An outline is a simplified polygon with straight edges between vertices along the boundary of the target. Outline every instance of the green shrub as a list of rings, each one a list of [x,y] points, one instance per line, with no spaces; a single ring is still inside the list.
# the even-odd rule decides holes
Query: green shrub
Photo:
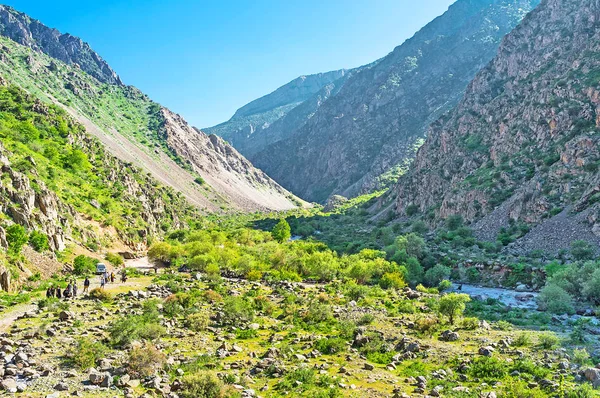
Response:
[[[508,372],[508,368],[506,363],[497,358],[493,357],[480,357],[473,361],[471,366],[470,373],[473,377],[480,378],[487,380],[497,380],[501,379],[506,376]]]
[[[440,264],[437,264],[432,268],[428,270],[425,274],[425,281],[429,286],[434,287],[439,286],[441,282],[450,278],[451,270],[450,268]]]
[[[574,349],[572,357],[572,361],[577,364],[581,366],[586,365],[591,365],[592,363],[591,358],[589,354],[585,348],[581,348],[583,349]]]
[[[44,252],[50,249],[49,243],[47,235],[35,230],[30,233],[29,238],[29,244],[38,252]]]
[[[403,274],[396,272],[388,273],[383,274],[378,284],[384,289],[389,289],[391,288],[396,289],[400,289],[405,287],[406,285]]]
[[[521,333],[513,340],[512,345],[516,347],[521,347],[530,346],[532,342],[531,343],[531,338],[529,334],[525,333]]]
[[[574,312],[573,299],[567,291],[561,287],[555,284],[549,283],[540,291],[539,300],[540,305],[543,309],[556,314],[571,314]]]
[[[584,260],[589,260],[593,258],[595,254],[595,249],[593,245],[586,241],[582,240],[577,240],[572,242],[571,247],[571,253],[574,258],[579,261]]]
[[[540,348],[547,349],[547,350],[556,348],[560,344],[560,340],[555,334],[551,333],[547,332],[549,333],[544,333],[539,335],[538,340],[538,344]]]
[[[210,319],[208,313],[204,312],[197,312],[186,316],[185,322],[185,326],[189,329],[196,332],[205,331],[209,325]]]
[[[98,260],[88,257],[84,255],[79,255],[74,259],[73,266],[73,272],[77,275],[83,276],[84,275],[89,275],[95,273],[96,269],[96,265],[98,264]]]
[[[223,398],[227,396],[225,388],[223,384],[212,372],[202,371],[197,373],[189,375],[185,375],[181,380],[182,385],[180,391],[178,391],[178,395],[182,398]]]
[[[88,338],[84,338],[77,340],[75,348],[69,352],[68,357],[77,367],[84,371],[92,367],[96,366],[97,361],[105,357],[108,350],[102,343]]]
[[[114,266],[117,267],[124,265],[124,261],[122,257],[120,255],[113,253],[107,253],[105,257],[106,260]]]
[[[151,376],[158,370],[163,367],[166,362],[166,355],[159,350],[153,345],[146,345],[141,347],[135,347],[130,351],[127,362],[127,366],[129,373],[136,377],[144,377]]]
[[[28,236],[26,232],[25,228],[20,225],[16,224],[12,224],[6,228],[6,238],[8,245],[8,250],[9,254],[16,255],[20,254],[23,247],[28,241]]]
[[[319,351],[324,354],[331,355],[342,352],[346,349],[346,341],[341,338],[326,338],[318,340],[315,344],[315,348]]]
[[[89,293],[89,298],[94,300],[98,300],[104,302],[108,302],[112,301],[112,295],[103,289],[99,288],[93,288]]]
[[[462,328],[468,330],[475,330],[479,328],[479,319],[477,318],[471,317],[467,317],[462,320],[461,325]]]
[[[140,315],[135,315],[122,317],[111,324],[109,328],[109,332],[112,344],[116,346],[123,346],[135,340],[152,340],[160,337],[165,334],[165,329],[160,324],[158,314],[154,308],[144,308],[144,313]]]
[[[254,319],[254,311],[249,301],[241,297],[228,297],[224,299],[224,303],[221,322],[228,325],[239,326],[246,324]]]
[[[276,224],[271,233],[275,240],[281,243],[288,241],[291,237],[291,229],[289,223],[284,219],[280,219],[280,221]]]

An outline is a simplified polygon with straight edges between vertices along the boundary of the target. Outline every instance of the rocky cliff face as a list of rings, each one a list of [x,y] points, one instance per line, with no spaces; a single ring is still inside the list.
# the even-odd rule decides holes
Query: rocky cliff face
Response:
[[[475,223],[474,228],[480,238],[494,239],[500,229],[518,221],[537,225],[515,245],[527,250],[540,249],[552,251],[567,247],[573,239],[580,238],[600,243],[600,74],[600,3],[596,0],[544,0],[503,42],[495,59],[476,76],[458,107],[431,126],[426,143],[419,151],[413,169],[399,181],[397,188],[397,211],[403,215],[409,205],[416,205],[434,224],[451,215],[458,214]]]
[[[279,136],[279,132],[270,132],[271,125],[281,119],[294,110],[299,114],[297,108],[307,101],[312,103],[311,108],[318,104],[312,98],[316,96],[322,98],[329,95],[336,86],[341,86],[348,72],[343,70],[329,72],[312,75],[302,76],[279,88],[273,92],[250,103],[239,109],[229,121],[213,127],[202,129],[208,134],[216,134],[230,143],[245,156],[250,157],[261,150],[267,145],[273,143]],[[301,118],[307,118],[310,114],[310,108],[304,108]]]
[[[25,14],[17,11],[8,6],[0,5],[0,35],[7,37],[22,45],[44,53],[67,64],[77,66],[103,83],[116,84],[121,85],[122,83],[119,77],[101,57],[91,49],[89,45],[78,38],[67,34],[62,34],[55,29],[48,28],[40,22],[31,18]]]
[[[537,0],[459,0],[442,16],[436,19],[378,63],[351,76],[338,93],[321,105],[316,113],[289,138],[276,143],[252,158],[255,163],[285,187],[304,198],[314,201],[323,201],[333,193],[351,196],[375,187],[379,176],[414,156],[415,146],[424,135],[429,124],[459,101],[468,83],[480,69],[492,59],[503,36],[512,30],[536,4]]]
[[[165,141],[170,149],[177,155],[187,160],[194,170],[204,179],[207,184],[219,194],[228,198],[236,208],[249,211],[259,210],[285,210],[294,208],[299,202],[288,192],[272,180],[262,171],[257,169],[235,149],[221,138],[215,135],[208,135],[188,125],[184,119],[165,108],[161,108],[162,128]]]

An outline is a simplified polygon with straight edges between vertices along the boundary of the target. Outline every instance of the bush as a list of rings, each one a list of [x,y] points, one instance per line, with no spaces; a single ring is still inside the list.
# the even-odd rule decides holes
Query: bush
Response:
[[[40,252],[44,252],[50,249],[48,238],[46,234],[33,230],[29,236],[29,243],[35,251]]]
[[[434,287],[439,285],[443,280],[447,280],[450,278],[451,270],[449,267],[444,266],[439,263],[432,268],[428,270],[425,274],[425,281],[429,286]]]
[[[479,319],[473,317],[463,318],[461,325],[462,328],[468,330],[475,330],[479,328]]]
[[[389,273],[385,273],[380,279],[379,284],[383,289],[388,289],[392,288],[395,289],[399,289],[403,288],[407,285],[404,280],[404,276],[398,272],[393,272]]]
[[[73,268],[73,272],[77,275],[83,276],[84,275],[89,275],[95,273],[96,269],[96,265],[98,264],[98,260],[88,257],[84,255],[79,255],[74,259]]]
[[[205,312],[197,312],[187,316],[185,322],[185,326],[189,329],[193,331],[198,332],[206,330],[209,325],[210,320],[209,315]]]
[[[82,370],[86,370],[96,365],[97,361],[105,356],[107,352],[107,348],[100,342],[92,340],[88,338],[81,338],[76,343],[76,348],[71,351],[68,356],[73,363]]]
[[[123,346],[135,340],[152,340],[160,337],[165,334],[165,329],[159,323],[159,319],[158,314],[155,309],[146,307],[143,314],[123,317],[114,322],[109,328],[110,337],[113,345],[118,346]]]
[[[184,376],[181,381],[182,384],[181,391],[178,391],[178,395],[182,398],[226,398],[224,384],[212,373],[202,371],[191,375]]]
[[[254,319],[254,311],[249,301],[241,297],[227,297],[224,301],[224,303],[221,321],[225,324],[236,326],[240,326],[246,324]]]
[[[112,301],[112,295],[106,291],[100,288],[95,288],[90,291],[89,296],[90,299],[97,300],[104,302],[108,302]]]
[[[539,297],[539,303],[541,308],[555,314],[571,314],[574,312],[573,299],[569,293],[566,290],[559,286],[554,284],[547,284],[541,291]]]
[[[8,252],[13,255],[17,255],[21,253],[22,248],[28,241],[28,236],[25,230],[25,228],[18,224],[14,224],[6,227],[6,238],[8,245]]]
[[[145,377],[153,375],[158,370],[163,367],[166,361],[166,355],[152,345],[144,345],[146,346],[133,348],[129,354],[127,365],[130,373],[136,377]]]
[[[497,380],[501,379],[507,375],[508,371],[507,364],[497,358],[493,357],[481,357],[474,360],[471,366],[470,373],[473,377],[485,379],[490,380]]]
[[[582,240],[577,240],[572,242],[570,251],[572,255],[575,259],[579,261],[586,260],[590,260],[594,257],[595,253],[595,249],[593,245],[592,245],[586,241]]]
[[[107,253],[105,257],[106,260],[114,266],[119,267],[124,265],[124,261],[123,259],[120,255],[113,253]]]
[[[416,330],[424,334],[429,335],[433,335],[440,327],[440,320],[435,317],[421,317],[416,320],[415,325]]]
[[[517,336],[517,338],[513,340],[512,345],[516,347],[523,347],[531,345],[531,338],[529,334],[525,333],[522,333]]]
[[[541,348],[549,350],[555,348],[560,344],[560,340],[555,334],[551,333],[543,333],[545,334],[540,334],[538,340],[538,344]]]
[[[572,361],[577,364],[581,366],[586,365],[591,365],[592,363],[591,358],[589,354],[585,348],[581,348],[583,349],[574,349],[572,357]]]
[[[446,279],[444,280],[442,280],[438,286],[438,290],[441,292],[443,292],[451,289],[452,287],[452,282]]]
[[[324,354],[330,355],[338,353],[344,351],[346,347],[346,341],[341,338],[324,338],[319,340],[315,344],[315,348],[319,351]]]

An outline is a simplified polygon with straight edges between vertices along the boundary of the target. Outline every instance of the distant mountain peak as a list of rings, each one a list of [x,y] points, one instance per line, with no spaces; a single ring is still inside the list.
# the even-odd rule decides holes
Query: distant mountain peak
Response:
[[[86,43],[79,38],[67,33],[62,35],[57,29],[47,27],[41,22],[30,17],[26,14],[18,11],[9,6],[0,5],[0,35],[7,37],[20,44],[59,60],[70,65],[76,64],[84,71],[104,83],[119,85],[123,85],[121,79],[111,67]]]

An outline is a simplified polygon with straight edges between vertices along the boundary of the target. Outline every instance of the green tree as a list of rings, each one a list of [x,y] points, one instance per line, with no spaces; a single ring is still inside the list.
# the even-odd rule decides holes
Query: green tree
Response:
[[[284,219],[280,219],[280,221],[276,224],[271,233],[273,238],[277,241],[281,243],[288,241],[291,237],[291,229],[289,223]]]
[[[565,313],[570,314],[574,312],[573,303],[573,298],[566,290],[559,286],[549,282],[540,292],[539,299],[539,303],[542,308],[552,313],[559,314],[563,314]]]
[[[450,293],[442,296],[439,302],[439,312],[444,316],[448,317],[450,324],[454,324],[455,319],[463,314],[466,307],[466,303],[471,301],[470,297],[466,294]]]
[[[424,239],[420,236],[414,233],[409,233],[409,234],[401,236],[396,239],[395,245],[397,250],[400,251],[404,250],[409,257],[415,257],[419,259],[423,258],[425,251],[426,245]]]
[[[23,247],[28,241],[28,236],[26,232],[25,228],[17,224],[13,224],[6,228],[6,238],[9,246],[8,250],[11,255],[16,255],[20,254]]]
[[[425,274],[425,281],[429,287],[433,287],[438,286],[442,281],[450,278],[451,270],[449,267],[439,264],[437,264],[432,268],[428,270]]]
[[[586,241],[582,240],[577,240],[572,242],[571,247],[571,253],[574,258],[579,261],[584,260],[589,260],[593,258],[595,254],[595,249],[591,244]]]

